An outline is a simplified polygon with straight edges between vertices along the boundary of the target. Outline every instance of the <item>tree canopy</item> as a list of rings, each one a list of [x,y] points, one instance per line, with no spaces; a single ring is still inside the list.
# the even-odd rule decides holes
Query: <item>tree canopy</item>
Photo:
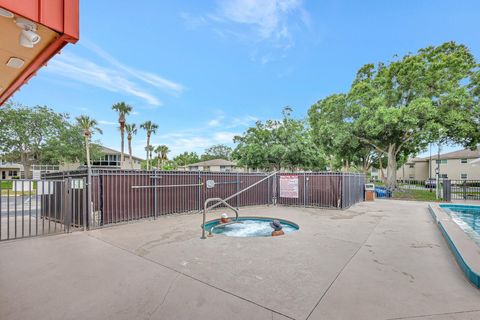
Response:
[[[0,152],[7,155],[12,161],[20,161],[24,166],[26,175],[29,176],[31,164],[59,164],[70,162],[84,161],[82,130],[70,123],[68,114],[54,112],[54,111],[46,106],[36,106],[31,108],[18,104],[7,104],[0,109]]]
[[[193,152],[184,152],[178,155],[173,158],[173,162],[178,166],[185,166],[189,164],[196,163],[200,161],[200,158],[197,153]]]
[[[204,161],[215,159],[221,159],[230,160],[231,158],[232,148],[226,145],[222,144],[218,144],[212,146],[205,150],[204,154],[201,155],[201,160]]]
[[[292,109],[287,107],[283,111],[283,120],[267,120],[265,123],[258,121],[255,126],[248,129],[243,135],[234,137],[234,141],[238,144],[233,153],[233,158],[238,159],[238,164],[252,168],[259,169],[276,169],[287,168],[294,169],[298,168],[303,169],[325,169],[325,160],[323,152],[313,144],[311,132],[304,121],[291,118]]]
[[[425,149],[430,142],[446,137],[467,147],[475,147],[479,140],[478,103],[473,93],[478,87],[478,64],[466,46],[448,42],[438,46],[421,49],[415,54],[409,54],[388,63],[370,64],[364,65],[358,72],[348,93],[332,95],[321,100],[310,108],[309,119],[317,134],[325,135],[316,139],[325,142],[330,151],[336,149],[341,154],[350,154],[349,149],[354,150],[357,146],[373,150],[388,157],[387,176],[387,186],[395,189],[397,162],[411,154],[416,154]]]

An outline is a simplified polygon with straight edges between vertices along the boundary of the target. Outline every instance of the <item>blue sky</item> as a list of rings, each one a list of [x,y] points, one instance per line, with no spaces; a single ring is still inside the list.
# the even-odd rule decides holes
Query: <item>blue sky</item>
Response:
[[[256,121],[280,117],[281,108],[287,105],[293,107],[295,116],[303,117],[314,102],[330,94],[348,90],[355,73],[363,64],[389,60],[396,54],[401,55],[429,45],[436,45],[452,40],[466,45],[480,58],[480,40],[478,30],[479,1],[390,1],[236,0],[214,1],[81,1],[80,20],[81,40],[75,45],[69,45],[14,96],[13,100],[28,105],[48,105],[57,111],[68,112],[72,117],[86,113],[100,122],[105,134],[96,137],[107,146],[119,149],[119,134],[116,124],[117,118],[110,105],[123,100],[134,107],[134,113],[126,119],[137,124],[149,119],[159,124],[158,134],[152,139],[152,144],[168,144],[174,155],[184,151],[202,152],[205,148],[218,143],[230,144],[234,135],[241,133]],[[141,131],[134,139],[134,153],[140,157],[144,155],[145,133]]]

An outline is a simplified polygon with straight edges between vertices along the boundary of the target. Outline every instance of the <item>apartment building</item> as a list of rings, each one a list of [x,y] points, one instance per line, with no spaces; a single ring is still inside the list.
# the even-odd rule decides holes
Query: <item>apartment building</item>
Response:
[[[238,168],[234,162],[222,159],[212,159],[214,160],[203,161],[196,163],[191,164],[184,166],[178,168],[178,170],[183,171],[198,171],[221,172],[243,172],[243,168]]]
[[[425,180],[429,178],[435,178],[436,174],[436,169],[439,168],[440,178],[454,180],[480,180],[480,164],[471,163],[480,157],[480,148],[475,150],[465,149],[442,154],[438,157],[437,155],[432,156],[431,161],[429,157],[409,159],[404,165],[397,170],[397,179],[402,180]]]

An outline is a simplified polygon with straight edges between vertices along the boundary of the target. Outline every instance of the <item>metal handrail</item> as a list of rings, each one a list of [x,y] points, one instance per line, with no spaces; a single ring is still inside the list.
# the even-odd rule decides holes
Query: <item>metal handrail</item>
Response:
[[[258,181],[251,185],[239,191],[224,199],[222,200],[227,201],[231,199],[248,190],[264,181],[277,174],[279,172],[277,171],[274,172]],[[206,209],[209,210],[210,210],[219,206],[222,203],[217,203]]]
[[[206,239],[205,235],[205,231],[206,213],[207,211],[217,207],[221,204],[225,204],[225,205],[236,213],[236,217],[235,220],[239,219],[238,218],[238,210],[234,208],[225,201],[227,201],[250,189],[255,186],[264,181],[277,174],[278,171],[275,171],[260,180],[249,186],[243,189],[224,199],[218,198],[210,198],[205,201],[204,205],[203,214],[202,235],[201,239]],[[213,205],[207,208],[208,203],[212,202],[213,201],[217,201],[218,202]]]
[[[238,210],[234,208],[223,199],[219,198],[210,198],[206,200],[204,204],[203,216],[202,233],[202,239],[206,239],[205,234],[205,228],[206,216],[208,202],[209,203],[213,201],[219,201],[216,203],[222,203],[228,208],[235,212],[235,220],[238,220]]]

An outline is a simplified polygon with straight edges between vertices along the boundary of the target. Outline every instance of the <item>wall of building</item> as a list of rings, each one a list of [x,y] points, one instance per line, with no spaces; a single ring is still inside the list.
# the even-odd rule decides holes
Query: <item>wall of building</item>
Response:
[[[465,179],[470,180],[480,180],[480,166],[475,166],[469,163],[475,159],[467,159],[467,163],[461,163],[461,159],[446,159],[447,163],[440,163],[440,174],[446,174],[448,179],[455,180]],[[438,166],[434,160],[432,164],[433,170]],[[462,174],[466,174],[466,179],[464,176],[462,179]]]
[[[402,180],[425,180],[429,178],[429,161],[412,161],[407,163],[400,167],[397,171],[397,179]]]
[[[466,179],[469,180],[480,180],[480,166],[475,166],[469,163],[475,159],[467,159],[467,163],[462,163],[462,159],[443,159],[440,164],[440,173],[442,178],[454,180]],[[427,180],[430,176],[430,160],[425,161],[416,161],[407,163],[397,170],[397,179],[402,180]],[[435,179],[435,170],[437,167],[436,159],[432,159],[431,170],[431,177]]]

